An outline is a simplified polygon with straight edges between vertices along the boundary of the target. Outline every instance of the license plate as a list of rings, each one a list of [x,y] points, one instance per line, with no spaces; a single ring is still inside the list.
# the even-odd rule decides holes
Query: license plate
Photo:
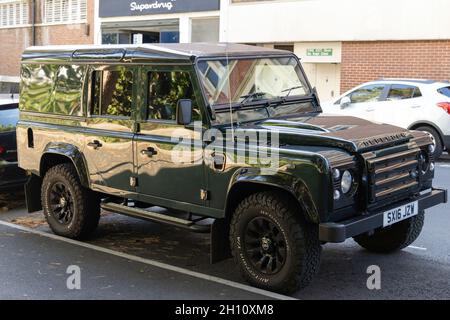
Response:
[[[396,208],[394,208],[388,211],[384,212],[384,216],[383,227],[386,227],[407,219],[412,217],[418,214],[418,201],[416,201]]]

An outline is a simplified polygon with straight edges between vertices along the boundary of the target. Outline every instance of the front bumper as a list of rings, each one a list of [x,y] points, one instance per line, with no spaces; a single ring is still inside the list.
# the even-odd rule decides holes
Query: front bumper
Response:
[[[344,221],[335,223],[323,223],[319,225],[319,237],[320,241],[324,242],[339,243],[343,242],[347,239],[383,227],[383,218],[384,212],[389,210],[411,202],[411,200],[399,202],[383,208],[380,212],[364,215]],[[432,191],[419,196],[415,201],[417,200],[419,204],[419,212],[442,203],[447,203],[447,190],[441,189],[432,189]]]

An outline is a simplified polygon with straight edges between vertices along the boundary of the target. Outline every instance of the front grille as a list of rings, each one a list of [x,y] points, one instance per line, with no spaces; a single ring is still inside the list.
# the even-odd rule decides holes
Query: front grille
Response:
[[[418,155],[421,149],[411,149],[403,152],[382,156],[367,160],[368,166],[369,198],[369,202],[372,203],[384,200],[393,197],[397,197],[401,195],[417,192],[419,186],[418,163]]]

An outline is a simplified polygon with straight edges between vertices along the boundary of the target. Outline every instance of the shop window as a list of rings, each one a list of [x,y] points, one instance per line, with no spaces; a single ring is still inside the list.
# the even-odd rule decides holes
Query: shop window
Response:
[[[194,92],[190,76],[187,72],[150,72],[148,75],[148,119],[159,120],[163,120],[176,121],[176,110],[177,104],[180,99],[191,99],[193,103],[193,121],[198,121],[201,119],[200,110],[196,101]]]
[[[87,19],[87,0],[45,0],[44,21],[46,23],[57,23],[78,22],[83,21]]]
[[[179,43],[179,32],[177,31],[161,31],[160,36],[160,42],[163,43]]]
[[[22,26],[29,23],[29,9],[27,1],[12,1],[14,2],[0,3],[0,27]]]
[[[122,67],[117,70],[111,71],[97,71],[93,73],[93,79],[92,102],[91,114],[95,116],[104,116],[131,117],[133,101],[133,73],[125,68]]]

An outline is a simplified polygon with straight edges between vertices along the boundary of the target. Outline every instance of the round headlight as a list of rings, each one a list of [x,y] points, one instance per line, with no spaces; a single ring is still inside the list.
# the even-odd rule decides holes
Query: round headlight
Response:
[[[353,177],[350,171],[346,170],[342,175],[341,184],[341,189],[343,194],[347,194],[351,190],[353,183]]]

